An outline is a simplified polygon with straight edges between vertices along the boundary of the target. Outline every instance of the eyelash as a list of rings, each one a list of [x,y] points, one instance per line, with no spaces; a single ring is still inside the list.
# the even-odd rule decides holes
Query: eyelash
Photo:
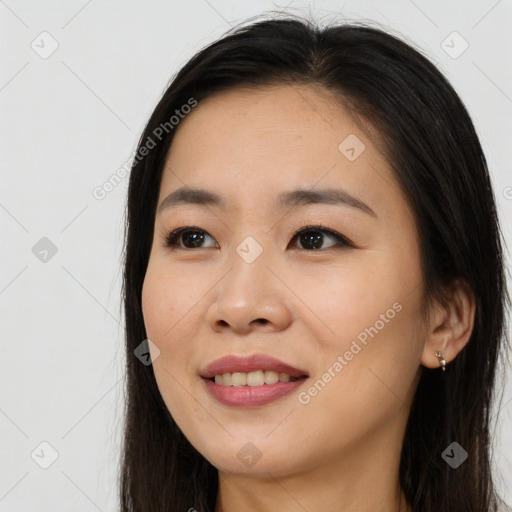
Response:
[[[294,235],[291,241],[304,233],[311,232],[318,232],[329,235],[336,240],[336,244],[324,249],[301,249],[308,252],[318,252],[325,251],[330,249],[355,248],[354,244],[345,237],[337,232],[325,227],[321,225],[307,225],[294,233]],[[213,239],[206,231],[196,226],[185,226],[176,229],[168,233],[165,237],[165,241],[164,246],[171,249],[194,250],[193,248],[180,247],[177,242],[179,242],[179,238],[183,233],[190,232],[196,232],[205,233]],[[203,247],[199,247],[195,249],[203,249]],[[301,248],[294,247],[294,249],[299,249]]]

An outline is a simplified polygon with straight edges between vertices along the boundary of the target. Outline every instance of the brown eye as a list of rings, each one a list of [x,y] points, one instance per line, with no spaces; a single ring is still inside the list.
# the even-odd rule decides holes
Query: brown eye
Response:
[[[323,249],[327,249],[340,246],[353,247],[353,245],[345,238],[337,232],[317,226],[307,226],[299,231],[294,237],[292,241],[297,238],[298,242],[302,245],[305,250],[321,250],[326,236],[336,242],[328,247],[323,247]]]
[[[203,248],[202,244],[206,237],[213,238],[204,231],[197,227],[182,227],[173,231],[167,235],[165,245],[168,247],[173,247],[186,249]]]
[[[335,231],[318,226],[306,226],[296,233],[290,243],[292,243],[296,238],[302,247],[292,246],[297,249],[302,248],[307,251],[315,251],[338,247],[354,247],[352,243]],[[186,249],[208,248],[208,246],[202,245],[207,238],[214,240],[207,232],[196,226],[186,226],[174,230],[165,237],[165,246],[174,249]],[[326,247],[322,247],[326,239],[334,240],[334,243]],[[219,247],[217,245],[212,247]]]

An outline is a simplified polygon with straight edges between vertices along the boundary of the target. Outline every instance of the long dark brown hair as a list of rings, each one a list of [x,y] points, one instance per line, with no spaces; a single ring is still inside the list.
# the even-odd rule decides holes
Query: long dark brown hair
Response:
[[[218,472],[185,438],[165,406],[157,386],[152,366],[142,364],[133,352],[147,338],[141,308],[141,291],[151,249],[156,208],[164,162],[177,127],[168,121],[175,112],[188,112],[183,106],[202,101],[216,91],[248,86],[311,84],[334,92],[355,117],[376,129],[383,141],[383,152],[414,211],[421,242],[421,260],[425,289],[425,304],[443,297],[443,290],[458,277],[467,283],[476,297],[476,317],[470,341],[444,372],[423,368],[403,440],[399,477],[406,497],[415,512],[490,512],[500,502],[493,480],[490,452],[499,357],[508,342],[505,336],[505,307],[510,304],[504,272],[502,237],[485,156],[467,110],[453,87],[421,51],[388,32],[362,22],[334,24],[321,28],[310,20],[288,15],[254,20],[235,28],[197,53],[174,77],[151,116],[140,139],[130,176],[126,213],[123,294],[126,329],[126,408],[119,482],[120,511],[146,512],[185,511],[213,512],[218,488]],[[455,470],[440,455],[455,440],[469,453],[468,459]]]

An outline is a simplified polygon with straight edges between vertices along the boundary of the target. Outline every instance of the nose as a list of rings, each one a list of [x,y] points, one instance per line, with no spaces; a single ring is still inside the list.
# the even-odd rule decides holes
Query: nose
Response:
[[[232,265],[226,275],[214,289],[214,298],[207,312],[207,321],[214,332],[231,332],[239,334],[248,334],[253,331],[268,332],[274,332],[284,330],[290,325],[292,318],[291,308],[289,303],[290,295],[282,281],[278,276],[279,272],[274,264],[272,269],[264,251],[256,260],[249,263],[236,253],[231,261]]]

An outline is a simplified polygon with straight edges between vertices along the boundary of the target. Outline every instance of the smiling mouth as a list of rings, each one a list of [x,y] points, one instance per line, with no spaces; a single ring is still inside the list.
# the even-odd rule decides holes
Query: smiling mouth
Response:
[[[250,372],[238,372],[218,374],[210,378],[209,380],[221,386],[236,386],[234,387],[249,386],[251,387],[275,384],[279,382],[283,383],[292,382],[307,378],[306,375],[295,377],[283,372],[258,370]]]

